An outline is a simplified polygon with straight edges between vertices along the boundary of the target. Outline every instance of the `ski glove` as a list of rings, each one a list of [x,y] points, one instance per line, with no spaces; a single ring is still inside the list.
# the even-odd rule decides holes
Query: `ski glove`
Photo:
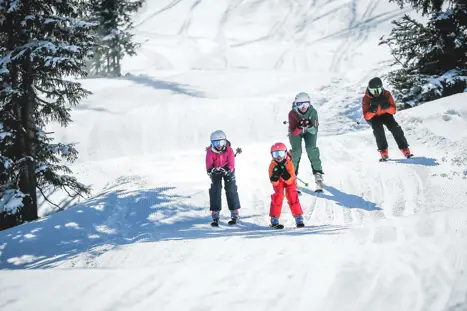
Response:
[[[227,166],[229,165],[227,165],[223,167],[225,171],[224,175],[228,177],[230,176],[232,172],[231,171],[229,167]]]
[[[284,169],[283,174],[282,172],[282,177],[284,180],[288,180],[292,177],[291,176],[287,169]]]
[[[306,128],[310,126],[311,124],[310,120],[306,119],[301,119],[298,123],[298,128]]]
[[[281,164],[277,164],[273,169],[273,171],[270,178],[271,181],[274,182],[278,181],[283,174],[283,173],[285,169],[285,165]]]
[[[369,110],[374,113],[376,113],[378,109],[378,103],[371,103],[369,107]]]
[[[217,175],[222,174],[222,175],[226,174],[222,171],[218,169],[220,168],[210,168],[207,172],[208,176],[210,176],[212,178],[213,175]],[[230,173],[230,170],[229,171]]]

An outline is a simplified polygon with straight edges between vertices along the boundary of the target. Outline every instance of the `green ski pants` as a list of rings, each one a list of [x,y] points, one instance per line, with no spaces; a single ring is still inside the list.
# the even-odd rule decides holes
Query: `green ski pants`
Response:
[[[300,159],[302,154],[302,138],[305,142],[305,147],[307,154],[309,160],[310,160],[313,172],[313,175],[317,171],[322,172],[322,166],[320,158],[320,152],[318,147],[316,146],[317,142],[317,134],[312,134],[308,132],[304,132],[306,133],[295,136],[289,136],[289,140],[291,147],[290,151],[292,155],[292,159],[295,170],[296,175],[298,175],[298,171]]]

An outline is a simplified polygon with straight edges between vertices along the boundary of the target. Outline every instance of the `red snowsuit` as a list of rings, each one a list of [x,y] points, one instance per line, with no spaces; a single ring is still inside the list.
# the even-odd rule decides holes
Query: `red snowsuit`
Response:
[[[291,157],[291,153],[287,152],[286,159],[285,168],[289,173],[291,177],[287,180],[284,180],[281,176],[278,181],[271,181],[275,193],[271,195],[270,216],[272,217],[279,218],[281,213],[284,196],[284,190],[290,208],[293,216],[302,215],[303,213],[299,200],[297,191],[295,171]],[[280,164],[273,159],[270,164],[269,169],[269,176],[271,179],[271,176],[275,167]]]

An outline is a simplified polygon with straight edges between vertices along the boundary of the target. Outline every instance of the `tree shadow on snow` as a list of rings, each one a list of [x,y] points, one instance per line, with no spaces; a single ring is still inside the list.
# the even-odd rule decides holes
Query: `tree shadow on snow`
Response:
[[[106,108],[102,107],[93,107],[89,105],[85,104],[80,104],[73,107],[74,110],[83,111],[92,111],[105,113],[112,114],[116,114],[116,113],[111,111]]]
[[[40,220],[0,232],[0,268],[45,268],[52,267],[58,262],[84,252],[93,252],[97,255],[115,246],[147,240],[157,240],[155,233],[158,227],[179,221],[190,220],[190,216],[183,217],[183,213],[188,215],[203,209],[178,203],[187,196],[173,195],[173,187],[167,187],[138,191],[113,190],[105,192],[84,204],[78,205]]]
[[[383,210],[375,205],[377,204],[366,200],[360,196],[352,194],[348,194],[337,189],[331,186],[323,186],[325,192],[318,194],[308,188],[304,188],[300,187],[301,191],[305,193],[324,198],[329,200],[334,201],[339,205],[345,208],[351,208],[349,209],[355,208],[362,209],[368,211],[372,211]],[[325,193],[328,192],[329,194]]]
[[[241,237],[250,239],[272,237],[277,235],[292,236],[297,236],[313,234],[337,234],[346,229],[345,227],[327,225],[319,226],[307,226],[303,228],[296,228],[294,220],[285,223],[285,228],[282,230],[278,230],[272,229],[265,221],[264,224],[258,224],[258,215],[251,215],[253,216],[241,217],[240,222],[234,226],[229,226],[227,223],[228,219],[221,220],[221,227],[213,228],[208,224],[203,223],[203,225],[196,227],[192,227],[179,232],[175,235],[172,233],[170,238],[166,238],[169,240],[181,240],[205,238],[226,237]]]
[[[164,81],[160,80],[156,80],[146,75],[140,75],[136,76],[131,74],[127,74],[120,79],[125,79],[133,82],[147,86],[157,89],[165,90],[169,90],[173,92],[193,97],[204,98],[205,94],[199,91],[190,89],[187,85],[174,82]]]
[[[258,219],[265,216],[255,215],[242,217],[238,226],[228,226],[225,221],[229,211],[224,207],[222,213],[222,225],[218,228],[212,228],[209,223],[210,219],[208,208],[190,205],[190,196],[175,195],[175,187],[168,187],[134,191],[122,190],[119,184],[111,188],[84,204],[80,204],[42,219],[0,232],[0,269],[36,269],[53,268],[65,260],[72,264],[82,265],[84,261],[92,263],[92,259],[110,250],[120,246],[135,243],[174,240],[201,239],[231,236],[254,238],[269,237],[276,234],[287,235],[297,235],[322,233],[329,234],[335,233],[340,229],[333,227],[314,227],[292,230],[286,229],[280,232],[273,230],[266,225],[260,225]]]

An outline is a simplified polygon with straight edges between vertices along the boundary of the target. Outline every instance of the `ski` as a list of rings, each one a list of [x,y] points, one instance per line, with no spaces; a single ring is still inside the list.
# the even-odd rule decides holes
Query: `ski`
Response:
[[[284,225],[280,224],[275,224],[277,225],[271,225],[269,226],[273,229],[284,229]]]
[[[385,157],[381,157],[379,160],[379,162],[386,162],[390,159],[389,158],[388,156],[383,156]]]
[[[278,225],[270,225],[271,228],[274,229],[278,230],[283,229],[284,229],[284,225],[280,224],[276,224]],[[298,228],[302,228],[305,227],[305,224],[303,223],[298,223],[300,224],[296,224],[297,229]]]
[[[388,162],[394,160],[398,160],[396,159],[392,159],[388,157],[383,157],[379,159],[379,162]],[[415,155],[411,154],[407,154],[409,155],[405,155],[406,160],[407,159],[410,159]]]
[[[238,219],[232,219],[228,221],[228,225],[236,225],[238,223]],[[219,227],[220,223],[219,225],[219,220],[214,220],[216,221],[213,221],[209,224],[213,227]]]

